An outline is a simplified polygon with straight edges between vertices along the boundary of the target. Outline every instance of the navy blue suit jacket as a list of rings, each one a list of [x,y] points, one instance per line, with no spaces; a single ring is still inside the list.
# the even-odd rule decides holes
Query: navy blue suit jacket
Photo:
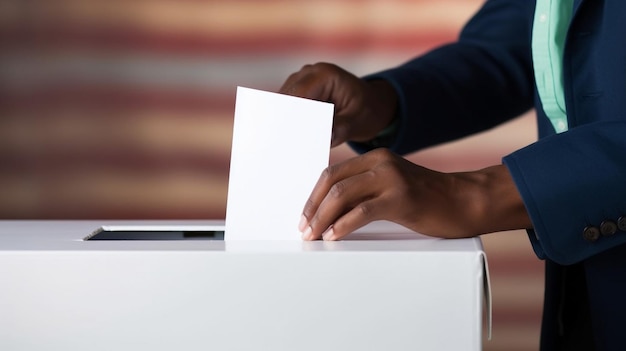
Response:
[[[535,106],[540,140],[505,157],[503,161],[510,171],[521,194],[533,224],[529,236],[537,256],[546,260],[546,288],[542,340],[543,350],[592,350],[622,350],[626,348],[626,276],[626,232],[623,227],[612,234],[600,234],[588,229],[620,223],[626,225],[626,0],[575,0],[574,14],[568,32],[564,55],[564,85],[569,131],[557,135],[544,113],[535,88],[531,56],[531,34],[535,2],[531,0],[489,0],[464,28],[457,42],[438,48],[399,67],[376,74],[369,78],[383,78],[392,83],[399,94],[399,130],[389,148],[403,154],[490,128]]]

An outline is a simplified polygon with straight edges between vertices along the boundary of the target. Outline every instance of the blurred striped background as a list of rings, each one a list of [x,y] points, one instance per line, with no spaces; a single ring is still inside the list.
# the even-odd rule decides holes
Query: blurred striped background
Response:
[[[399,64],[420,53],[455,38],[462,24],[482,5],[482,0],[148,0],[0,0],[0,218],[224,218],[235,90],[237,85],[276,91],[287,76],[307,63],[330,60],[357,74],[364,74]],[[485,235],[484,239],[492,273],[494,304],[494,340],[485,343],[485,350],[537,350],[542,294],[542,270],[523,232]],[[475,169],[500,162],[501,156],[535,140],[533,115],[529,114],[502,127],[479,136],[416,153],[409,158],[428,167],[444,171]],[[355,155],[344,146],[332,150],[331,163]]]

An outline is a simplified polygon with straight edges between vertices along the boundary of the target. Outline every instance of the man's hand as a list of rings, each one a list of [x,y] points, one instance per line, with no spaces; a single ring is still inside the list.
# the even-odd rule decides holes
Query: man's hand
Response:
[[[299,71],[289,76],[279,91],[280,93],[333,103],[335,107],[332,140],[332,147],[336,146],[346,141],[367,141],[372,139],[382,130],[391,123],[395,113],[397,98],[394,89],[386,82],[381,80],[365,81],[335,65],[324,63],[318,63],[313,65],[306,65]]]
[[[480,171],[463,173],[441,173],[418,166],[384,149],[377,149],[366,154],[329,167],[324,171],[306,203],[300,227],[304,240],[337,240],[374,220],[390,220],[417,232],[443,238],[457,238],[474,236],[484,233],[504,230],[528,228],[531,224],[519,194],[505,166],[494,166]]]

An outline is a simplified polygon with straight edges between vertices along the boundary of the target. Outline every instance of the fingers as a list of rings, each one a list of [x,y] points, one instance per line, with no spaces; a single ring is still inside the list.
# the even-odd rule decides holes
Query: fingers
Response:
[[[347,121],[343,120],[336,115],[334,121],[332,133],[331,138],[331,147],[335,147],[340,145],[348,140],[350,126]]]
[[[331,147],[337,146],[344,142],[347,138],[349,127],[346,122],[340,122],[342,118],[337,118],[337,113],[341,108],[333,95],[333,89],[337,88],[335,82],[340,70],[337,66],[325,63],[319,63],[312,65],[305,65],[297,72],[290,75],[280,89],[278,93],[327,102],[335,103],[335,116],[331,138]]]
[[[290,75],[280,88],[278,92],[282,94],[297,96],[298,88],[298,83],[302,80],[304,76],[306,76],[309,69],[310,65],[306,65],[301,68],[301,70]]]
[[[338,219],[355,208],[360,207],[363,202],[376,195],[377,189],[365,186],[370,183],[372,176],[372,172],[363,172],[339,181],[332,185],[327,193],[324,197],[314,213],[306,218],[310,218],[309,224],[310,230],[308,240],[313,240],[322,238],[327,230],[337,223]],[[336,229],[340,234],[344,231],[340,226]]]
[[[367,154],[327,168],[322,174],[305,205],[303,212],[303,220],[299,226],[305,240],[314,240],[322,238],[326,240],[335,240],[372,221],[380,218],[382,206],[382,195],[386,186],[377,172],[376,165],[381,162],[381,155],[385,156],[388,152],[372,152]]]
[[[334,65],[323,63],[315,63],[317,64],[303,66],[298,72],[291,74],[279,90],[279,93],[328,102],[331,98],[330,94],[332,81],[331,77],[333,74]]]
[[[333,103],[335,107],[331,142],[331,146],[337,146],[348,140],[366,141],[372,138],[390,122],[394,115],[395,101],[387,96],[395,94],[392,87],[387,83],[376,82],[369,83],[335,65],[327,63],[318,63],[303,66],[301,70],[289,76],[279,91],[281,93],[316,100]],[[384,102],[388,102],[392,108],[386,109]]]
[[[386,201],[381,197],[377,197],[360,203],[345,214],[337,219],[322,235],[322,239],[326,241],[331,241],[338,240],[373,221],[381,219],[380,214],[386,205]]]
[[[369,167],[369,161],[367,157],[363,156],[350,159],[346,161],[327,167],[322,173],[304,206],[303,214],[307,219],[310,222],[323,200],[327,197],[334,185],[335,187],[333,191],[334,196],[338,197],[352,185],[349,183],[343,183],[335,185],[345,179],[359,174],[368,171]]]

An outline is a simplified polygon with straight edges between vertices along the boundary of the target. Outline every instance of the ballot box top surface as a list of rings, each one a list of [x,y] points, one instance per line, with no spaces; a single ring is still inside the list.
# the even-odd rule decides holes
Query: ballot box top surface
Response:
[[[51,220],[0,220],[0,251],[73,251],[77,250],[91,251],[224,251],[279,252],[320,252],[391,251],[446,252],[461,252],[482,253],[482,244],[479,238],[449,240],[433,238],[412,232],[404,227],[385,221],[374,222],[356,231],[340,241],[330,242],[319,241],[305,242],[296,237],[292,240],[250,240],[240,241],[218,240],[196,240],[192,239],[178,240],[115,240],[89,241],[85,240],[100,228],[114,226],[127,226],[139,228],[189,228],[193,230],[212,229],[223,229],[224,221],[218,220],[187,220],[183,221],[167,220]]]

